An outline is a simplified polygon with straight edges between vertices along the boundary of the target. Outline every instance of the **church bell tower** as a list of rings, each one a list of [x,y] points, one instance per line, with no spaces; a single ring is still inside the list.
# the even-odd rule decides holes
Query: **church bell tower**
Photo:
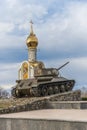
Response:
[[[32,27],[33,23],[31,20],[30,25],[31,23],[30,29],[30,33],[28,37],[27,38],[26,42],[28,49],[28,61],[33,62],[35,62],[37,58],[36,56],[38,55],[36,54],[37,52],[38,39],[37,38],[33,31],[33,25]]]

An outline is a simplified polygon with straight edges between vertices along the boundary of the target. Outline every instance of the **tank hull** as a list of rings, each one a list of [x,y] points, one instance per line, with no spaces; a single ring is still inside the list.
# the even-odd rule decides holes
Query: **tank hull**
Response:
[[[18,85],[14,86],[16,87],[12,89],[12,95],[15,97],[24,97],[26,96],[33,97],[31,96],[38,97],[44,96],[51,95],[59,93],[67,92],[72,90],[74,86],[75,82],[74,80],[69,80],[62,77],[52,78],[53,77],[48,78],[44,77],[45,78],[37,79],[33,79],[29,80],[31,79],[26,80],[22,80],[16,84]]]

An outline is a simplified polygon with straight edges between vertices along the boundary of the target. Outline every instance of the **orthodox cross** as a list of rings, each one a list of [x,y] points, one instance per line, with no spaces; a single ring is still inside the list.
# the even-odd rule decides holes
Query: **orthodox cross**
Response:
[[[33,23],[31,19],[30,24],[31,27],[30,34],[33,34]]]

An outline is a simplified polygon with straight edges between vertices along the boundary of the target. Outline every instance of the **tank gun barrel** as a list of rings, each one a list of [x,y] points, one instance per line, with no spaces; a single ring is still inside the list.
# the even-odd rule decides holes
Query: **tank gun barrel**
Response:
[[[70,63],[68,62],[66,62],[66,63],[59,67],[57,70],[59,70],[68,64]]]

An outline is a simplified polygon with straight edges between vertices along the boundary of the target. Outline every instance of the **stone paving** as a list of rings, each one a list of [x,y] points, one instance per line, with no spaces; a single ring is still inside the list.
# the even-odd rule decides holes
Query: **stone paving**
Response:
[[[71,109],[72,110],[68,109],[66,110],[64,109],[49,109],[45,110],[40,110],[25,112],[16,113],[8,114],[0,115],[0,118],[12,118],[16,119],[14,118],[29,119],[39,119],[43,120],[41,119],[54,120],[59,120],[72,121],[87,122],[87,110]]]

